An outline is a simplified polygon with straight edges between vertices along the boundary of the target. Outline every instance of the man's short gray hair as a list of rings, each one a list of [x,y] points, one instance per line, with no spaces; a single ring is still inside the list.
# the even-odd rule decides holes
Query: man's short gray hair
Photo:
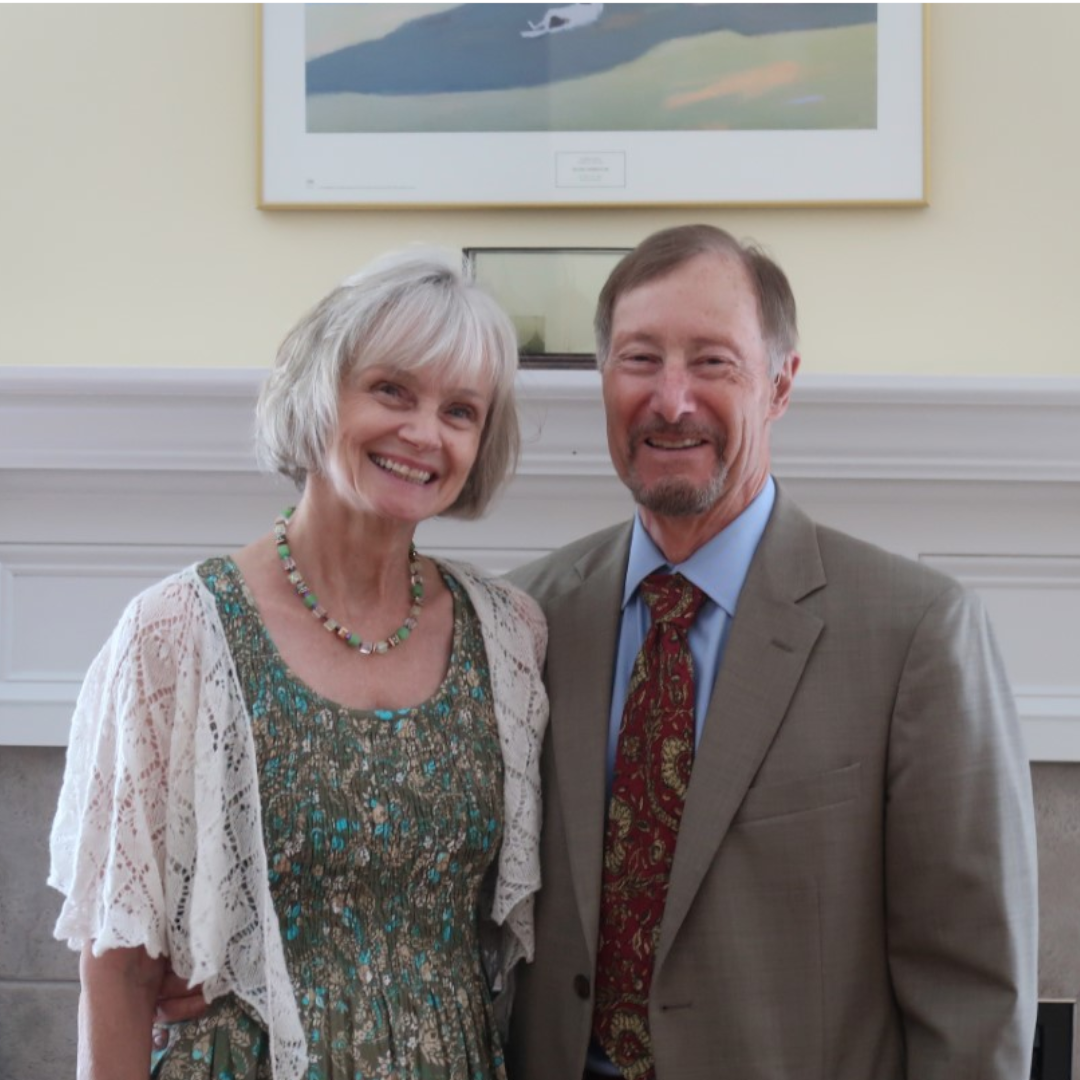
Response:
[[[610,352],[613,312],[618,299],[627,292],[667,274],[700,255],[715,254],[732,258],[746,270],[757,299],[759,319],[769,358],[769,374],[772,379],[780,374],[784,361],[797,347],[798,337],[796,303],[789,281],[780,266],[756,245],[741,243],[725,230],[704,223],[666,229],[650,235],[620,261],[610,275],[600,294],[594,322],[598,367],[603,368]]]
[[[289,476],[301,487],[309,473],[322,471],[338,418],[339,391],[344,381],[371,365],[402,371],[436,370],[447,375],[489,380],[494,391],[476,461],[460,495],[445,514],[467,519],[481,516],[516,464],[521,442],[513,391],[517,367],[517,344],[513,324],[494,300],[458,269],[434,253],[405,251],[381,258],[334,289],[296,324],[279,348],[274,366],[262,389],[256,409],[256,453],[263,468]]]

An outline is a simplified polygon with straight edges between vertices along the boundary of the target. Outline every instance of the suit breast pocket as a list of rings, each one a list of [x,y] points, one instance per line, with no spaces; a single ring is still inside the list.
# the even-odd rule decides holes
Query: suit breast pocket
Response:
[[[756,785],[749,789],[733,821],[736,826],[753,824],[791,815],[808,813],[854,800],[859,794],[860,764],[857,762],[836,770],[784,782]]]

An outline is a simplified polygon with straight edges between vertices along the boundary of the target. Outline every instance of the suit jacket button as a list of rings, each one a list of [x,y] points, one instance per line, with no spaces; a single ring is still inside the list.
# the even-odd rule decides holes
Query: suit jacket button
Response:
[[[576,994],[582,999],[587,1000],[590,996],[591,989],[590,985],[590,981],[584,974],[579,974],[574,977],[573,984]]]

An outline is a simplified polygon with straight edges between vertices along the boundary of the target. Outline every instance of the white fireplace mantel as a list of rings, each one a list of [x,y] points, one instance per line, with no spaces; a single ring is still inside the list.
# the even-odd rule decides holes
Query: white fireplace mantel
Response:
[[[263,370],[0,368],[0,744],[65,744],[72,703],[86,665],[129,597],[153,579],[211,552],[233,547],[262,532],[291,491],[283,482],[257,474],[251,452],[252,407]],[[936,379],[800,375],[791,409],[774,432],[774,472],[811,514],[881,545],[941,567],[984,595],[1002,643],[1033,760],[1080,760],[1080,378]],[[427,522],[419,538],[428,549],[472,560],[494,571],[508,569],[567,540],[629,515],[630,503],[609,464],[597,373],[591,371],[526,371],[519,378],[525,443],[518,475],[489,518],[475,523]]]

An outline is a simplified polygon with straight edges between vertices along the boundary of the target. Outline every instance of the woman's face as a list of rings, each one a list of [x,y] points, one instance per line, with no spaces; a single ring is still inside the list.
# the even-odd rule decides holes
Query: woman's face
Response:
[[[384,517],[416,523],[442,513],[456,501],[475,463],[494,390],[485,378],[426,369],[411,372],[370,366],[344,382],[338,401],[338,424],[327,455],[326,474],[338,496],[355,508]]]

